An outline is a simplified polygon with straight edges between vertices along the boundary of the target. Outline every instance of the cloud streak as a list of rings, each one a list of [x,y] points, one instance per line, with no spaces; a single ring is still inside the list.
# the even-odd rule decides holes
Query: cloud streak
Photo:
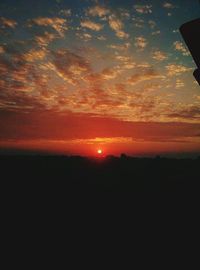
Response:
[[[99,24],[101,23],[96,23],[90,20],[84,20],[81,22],[81,26],[84,28],[87,28],[94,31],[99,31],[103,29],[103,25]]]
[[[29,27],[32,27],[34,25],[45,27],[50,27],[54,29],[60,36],[63,36],[66,30],[68,30],[68,25],[67,27],[66,19],[61,18],[57,17],[51,17],[53,18],[47,17],[37,17],[39,18],[32,19],[29,24]]]
[[[128,34],[123,30],[124,26],[123,22],[118,18],[114,15],[110,15],[108,21],[109,19],[109,24],[111,29],[115,31],[117,37],[121,39],[127,39],[129,36],[129,34]]]
[[[17,22],[15,20],[3,17],[0,17],[0,27],[4,28],[8,27],[9,28],[13,28],[13,29],[17,26]]]

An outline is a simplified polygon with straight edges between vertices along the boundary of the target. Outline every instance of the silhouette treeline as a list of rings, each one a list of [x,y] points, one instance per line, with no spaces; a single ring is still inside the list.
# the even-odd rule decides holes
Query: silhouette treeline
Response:
[[[200,172],[200,158],[194,159],[173,159],[157,157],[155,158],[139,158],[129,157],[123,154],[119,157],[109,156],[103,159],[88,158],[77,156],[42,156],[37,155],[29,156],[0,156],[1,180],[1,185],[8,185],[14,191],[23,191],[27,194],[40,191],[44,192],[48,192],[54,196],[56,192],[79,192],[83,193],[88,192],[110,191],[125,192],[136,192],[140,191],[145,192],[190,192],[199,190]]]

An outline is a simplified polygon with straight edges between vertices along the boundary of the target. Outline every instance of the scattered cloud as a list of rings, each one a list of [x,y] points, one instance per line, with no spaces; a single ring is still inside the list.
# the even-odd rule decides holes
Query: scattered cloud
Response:
[[[100,36],[98,36],[97,39],[101,41],[105,41],[106,39],[106,37],[102,35]]]
[[[174,118],[174,119],[185,120],[195,120],[193,119],[199,120],[200,118],[200,109],[198,105],[194,105],[192,104],[190,105],[189,105],[179,109],[179,110],[169,113],[169,115],[167,116]]]
[[[182,80],[178,79],[177,78],[175,85],[176,90],[177,89],[181,88],[185,86],[185,84]]]
[[[194,70],[185,63],[186,58],[181,58],[180,64],[176,63],[182,55],[189,55],[188,51],[182,42],[171,39],[172,51],[169,55],[164,49],[165,45],[160,37],[154,39],[154,35],[165,34],[168,39],[174,28],[164,33],[158,17],[152,15],[157,6],[147,5],[134,5],[134,13],[127,8],[101,6],[97,0],[93,6],[89,7],[84,4],[81,13],[72,9],[61,9],[59,4],[53,16],[37,17],[39,13],[33,14],[33,19],[21,19],[17,22],[12,19],[0,18],[0,30],[3,34],[0,49],[0,110],[19,111],[27,111],[39,109],[45,109],[59,111],[68,111],[81,114],[85,113],[118,118],[125,120],[158,121],[176,120],[185,121],[199,121],[197,107],[190,107],[190,111],[179,105],[182,99],[188,106],[188,102],[185,97],[186,87],[190,87],[192,95],[197,88],[190,80],[188,76],[180,76]],[[166,1],[163,6],[168,14],[176,6]],[[17,31],[13,36],[10,30],[15,29],[18,24]],[[175,59],[173,64],[168,61],[171,57]],[[24,28],[28,23],[29,28]]]
[[[120,9],[120,13],[122,17],[126,19],[130,19],[130,15],[131,16],[129,11],[125,9]]]
[[[183,65],[171,64],[170,64],[166,66],[166,70],[167,70],[169,76],[177,76],[182,74],[183,73],[193,70],[192,68],[187,67]]]
[[[92,39],[92,35],[88,33],[76,33],[77,36],[81,39],[86,42]]]
[[[134,5],[135,10],[139,13],[142,14],[151,14],[152,12],[152,5]]]
[[[162,75],[161,75],[154,71],[154,70],[151,69],[143,73],[138,73],[133,75],[129,78],[128,82],[132,85],[145,81],[153,79],[158,79],[158,78],[163,79],[166,77]]]
[[[71,9],[62,9],[61,11],[60,9],[59,15],[62,15],[68,17],[72,15],[72,13]]]
[[[125,61],[123,65],[123,69],[129,69],[127,70],[132,69],[136,67],[136,63],[134,62],[133,62],[129,61],[131,62],[127,61],[128,62]]]
[[[143,68],[146,69],[151,67],[151,65],[147,62],[141,62],[137,65],[139,68]]]
[[[157,35],[161,34],[161,31],[159,30],[152,32],[152,35]]]
[[[87,11],[87,15],[90,15],[94,17],[97,16],[99,17],[103,17],[109,14],[110,12],[111,11],[107,8],[103,6],[97,5],[96,6],[90,7]]]
[[[24,109],[30,109],[37,105],[37,103],[40,108],[41,104],[40,100],[37,100],[38,96],[36,93],[39,91],[40,87],[45,88],[45,79],[39,68],[39,66],[34,64],[34,61],[38,60],[42,60],[43,56],[41,52],[31,51],[28,53],[19,53],[9,54],[9,58],[5,58],[4,56],[0,57],[0,82],[2,77],[4,80],[4,85],[0,85],[1,89],[1,93],[0,98],[2,103],[1,107],[17,110]]]
[[[31,49],[31,50],[24,54],[23,55],[24,60],[28,62],[32,62],[40,60],[42,60],[46,57],[47,51],[44,49]]]
[[[128,56],[120,55],[116,55],[116,57],[115,58],[120,61],[125,62],[130,61],[130,57]]]
[[[108,68],[107,68],[103,70],[101,74],[102,74],[103,78],[107,80],[114,79],[118,76],[116,75],[119,75],[120,71],[113,68],[114,69]]]
[[[56,40],[56,36],[53,34],[45,31],[44,34],[39,35],[35,35],[34,39],[37,44],[38,45],[43,47],[47,47],[55,38]]]
[[[148,44],[147,39],[141,36],[140,37],[136,37],[135,40],[135,46],[140,49],[144,49],[147,45]]]
[[[167,59],[168,59],[168,57],[166,53],[158,50],[156,51],[154,51],[152,55],[152,58],[158,61],[163,61]]]
[[[4,17],[0,17],[0,27],[4,28],[8,27],[9,28],[13,28],[13,29],[17,26],[17,22],[15,20],[6,18]]]
[[[187,48],[183,45],[183,43],[179,41],[175,41],[173,44],[175,50],[179,51],[185,56],[189,56],[190,54],[188,50],[189,49],[185,49]]]
[[[51,64],[53,65],[49,66],[55,71],[56,71],[58,76],[62,78],[64,80],[73,85],[80,83],[81,78],[82,74],[86,73],[90,71],[89,63],[82,57],[78,55],[73,53],[66,49],[62,49],[52,52],[52,60]]]
[[[133,16],[132,21],[133,19],[134,25],[135,27],[139,28],[143,28],[144,26],[145,21],[142,19],[143,18]]]
[[[173,4],[169,2],[165,2],[164,4],[163,2],[163,7],[167,9],[173,9],[177,7]]]
[[[128,42],[124,43],[126,44],[120,45],[113,44],[106,46],[109,48],[114,49],[120,51],[125,51],[131,47],[131,44]]]
[[[39,18],[32,19],[29,23],[29,27],[32,27],[34,25],[45,27],[50,27],[54,29],[60,36],[63,36],[65,31],[68,30],[67,22],[66,19],[61,18],[57,17],[51,17],[53,18],[47,17],[37,17]]]
[[[118,18],[114,15],[110,15],[109,18],[109,24],[111,29],[115,31],[117,37],[119,37],[121,39],[125,39],[129,37],[129,36],[130,35],[123,31],[124,26],[123,22]]]
[[[151,29],[154,29],[156,26],[157,25],[155,21],[151,20],[149,20],[148,23]]]
[[[83,28],[87,28],[91,30],[98,31],[102,30],[104,26],[102,24],[94,22],[90,20],[83,20],[82,22],[81,20],[81,25]]]

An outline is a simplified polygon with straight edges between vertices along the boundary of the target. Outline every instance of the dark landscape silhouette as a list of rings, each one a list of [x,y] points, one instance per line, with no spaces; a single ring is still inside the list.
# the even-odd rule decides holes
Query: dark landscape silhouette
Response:
[[[78,156],[56,156],[34,155],[28,155],[0,156],[0,165],[2,174],[2,184],[10,185],[10,189],[24,191],[26,193],[42,192],[46,193],[51,192],[53,197],[57,193],[80,192],[83,194],[86,192],[100,192],[104,191],[127,192],[191,192],[199,190],[200,172],[200,158],[192,159],[175,159],[158,157],[152,158],[139,158],[129,157],[124,154],[121,157],[109,156],[103,159],[93,158],[89,158]]]

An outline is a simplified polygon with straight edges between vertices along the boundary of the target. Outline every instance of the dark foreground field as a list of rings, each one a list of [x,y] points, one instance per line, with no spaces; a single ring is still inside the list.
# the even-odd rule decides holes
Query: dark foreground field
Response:
[[[200,159],[177,159],[155,158],[156,159],[123,157],[119,158],[113,157],[108,157],[104,159],[93,159],[78,157],[46,156],[0,156],[1,184],[8,186],[12,189],[23,190],[26,192],[32,192],[40,190],[47,192],[97,192],[106,191],[129,192],[153,192],[151,191],[160,192],[191,192],[198,191],[200,186]]]

